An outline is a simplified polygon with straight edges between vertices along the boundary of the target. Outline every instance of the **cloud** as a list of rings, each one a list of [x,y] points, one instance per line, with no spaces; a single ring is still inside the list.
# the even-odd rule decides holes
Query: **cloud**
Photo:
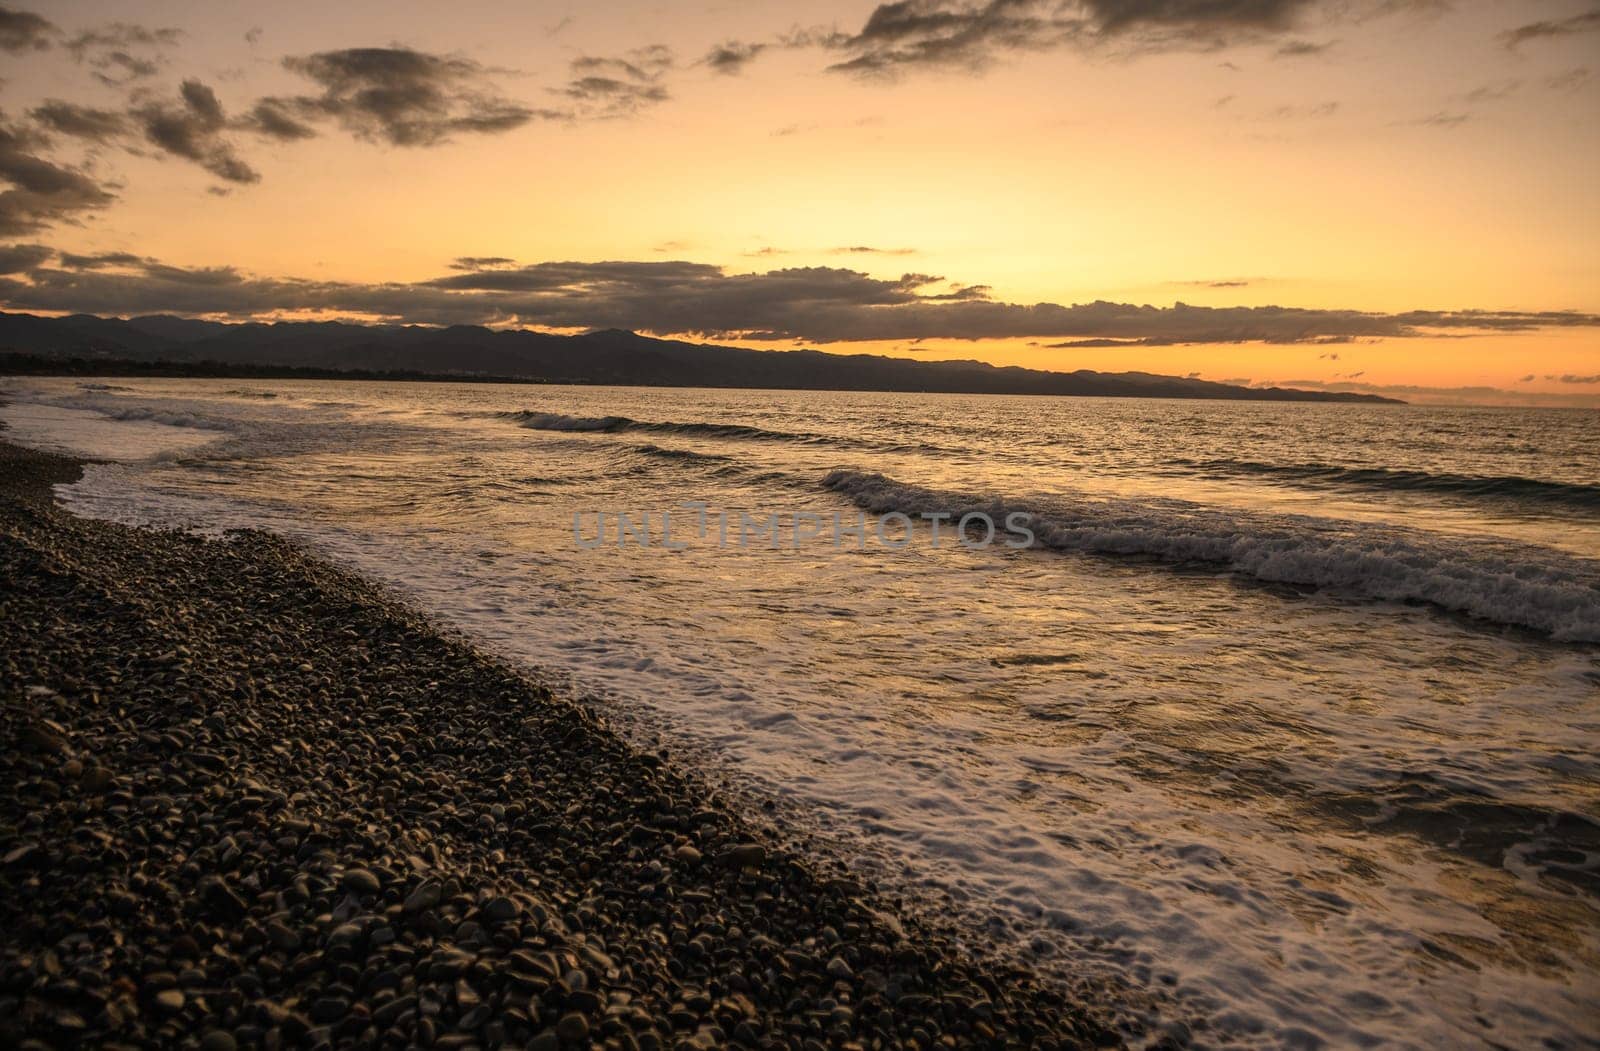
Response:
[[[644,109],[667,100],[671,96],[662,81],[665,74],[675,66],[672,50],[659,44],[631,51],[620,57],[581,56],[570,63],[571,80],[557,92],[578,105],[578,110],[570,115],[590,119],[607,119],[631,116]]]
[[[1254,283],[1256,279],[1240,278],[1194,280],[1166,282],[1169,286],[1214,289],[1228,289],[1248,287]]]
[[[1306,57],[1323,54],[1334,47],[1335,41],[1318,43],[1302,40],[1294,40],[1281,45],[1275,52],[1276,56],[1281,58]]]
[[[184,269],[141,259],[34,267],[22,278],[0,281],[0,298],[14,308],[127,314],[169,312],[245,317],[288,311],[315,311],[423,324],[512,324],[560,329],[615,327],[663,334],[757,341],[845,342],[934,339],[1053,338],[1098,346],[1186,343],[1340,343],[1375,337],[1402,338],[1442,332],[1465,335],[1556,327],[1600,327],[1600,316],[1573,312],[1415,311],[1397,314],[1283,307],[1207,307],[1178,303],[1164,307],[1100,301],[1074,304],[996,302],[983,286],[955,285],[928,273],[882,279],[843,268],[811,267],[731,274],[716,266],[684,261],[549,262],[518,266],[500,256],[456,259],[451,273],[423,282],[369,284],[258,277],[230,268]]]
[[[917,255],[919,250],[912,248],[884,248],[862,245],[853,245],[851,246],[842,246],[829,249],[829,253],[835,255],[858,254],[871,254],[897,256]]]
[[[1600,384],[1600,374],[1584,375],[1565,374],[1558,377],[1557,381],[1564,384],[1583,385],[1589,385]]]
[[[1578,67],[1546,78],[1543,82],[1545,87],[1554,91],[1573,91],[1588,82],[1591,77],[1591,70],[1586,67]]]
[[[174,46],[181,40],[182,31],[169,27],[152,28],[135,24],[117,22],[95,29],[76,34],[67,41],[64,47],[76,57],[82,59],[97,51],[117,49],[122,50],[135,47],[162,48]]]
[[[127,120],[122,113],[80,105],[55,99],[51,99],[31,110],[29,114],[39,126],[51,132],[98,143],[105,143],[121,137],[129,130]]]
[[[763,43],[753,43],[730,40],[715,46],[701,59],[702,64],[706,65],[716,72],[728,75],[736,75],[743,72],[744,68],[771,45]]]
[[[290,142],[315,137],[317,133],[314,127],[296,118],[291,111],[300,107],[293,101],[286,102],[273,98],[262,98],[256,102],[247,115],[239,121],[239,126],[263,136],[283,142]]]
[[[44,146],[44,140],[36,132],[0,123],[0,184],[9,187],[0,192],[0,236],[7,237],[33,233],[57,223],[78,221],[83,214],[106,207],[113,202],[114,196],[81,171],[57,164],[40,156],[37,151]]]
[[[1443,111],[1438,111],[1405,123],[1415,126],[1422,126],[1452,129],[1472,119],[1469,114]]]
[[[1172,346],[1177,341],[1153,338],[1123,339],[1104,337],[1096,337],[1045,344],[1045,349],[1105,349],[1135,347]]]
[[[1463,102],[1470,105],[1478,105],[1503,100],[1516,94],[1522,86],[1522,81],[1517,78],[1480,86],[1459,97]]]
[[[1170,51],[1207,51],[1267,43],[1316,24],[1358,22],[1410,13],[1435,13],[1448,8],[1442,0],[895,0],[877,5],[856,33],[818,32],[783,40],[784,46],[821,46],[847,55],[827,68],[872,78],[892,78],[919,69],[984,70],[1009,55],[1070,47],[1130,54]],[[1337,41],[1316,42],[1295,36],[1276,49],[1276,57],[1310,56],[1328,51]],[[1239,64],[1224,60],[1221,67],[1238,71]]]
[[[83,270],[90,270],[113,266],[141,266],[150,261],[139,256],[125,252],[114,252],[87,254],[80,254],[63,252],[60,257],[62,266],[68,269]]]
[[[1005,53],[1047,50],[1068,45],[1091,46],[1112,45],[1141,50],[1206,49],[1259,40],[1292,30],[1314,0],[1004,0],[977,3],[964,0],[899,0],[878,5],[858,32],[830,42],[852,56],[829,68],[869,76],[892,76],[916,66],[983,70]]]
[[[48,49],[59,32],[50,21],[34,13],[0,6],[0,50],[15,54]]]
[[[876,7],[858,33],[838,41],[836,46],[853,56],[830,66],[831,70],[869,76],[892,76],[910,67],[941,67],[980,70],[991,64],[1001,52],[1050,49],[1085,34],[1090,28],[1086,18],[1054,14],[1055,5],[1029,0],[991,0],[980,5],[941,0],[901,0]]]
[[[146,140],[164,152],[193,162],[224,181],[245,184],[259,181],[260,175],[237,155],[233,145],[222,136],[228,125],[221,104],[212,90],[198,80],[190,79],[181,83],[178,104],[150,102],[133,112]]]
[[[490,256],[492,257],[457,257],[450,265],[450,269],[463,270],[482,270],[515,265],[516,260],[508,257]]]
[[[15,244],[11,245],[0,245],[0,274],[13,274],[32,270],[47,260],[55,256],[55,250],[44,245],[32,244]]]
[[[1340,105],[1336,100],[1321,103],[1304,105],[1288,105],[1280,106],[1264,114],[1264,119],[1293,121],[1298,120],[1314,120],[1330,118],[1336,114]]]
[[[1596,8],[1564,19],[1554,20],[1544,20],[1525,24],[1501,34],[1500,38],[1506,49],[1515,50],[1523,44],[1535,40],[1563,37],[1591,32],[1600,31],[1600,8]]]
[[[1518,380],[1519,383],[1526,383],[1534,381],[1536,378],[1535,374],[1527,374]]]
[[[167,27],[152,28],[136,24],[117,22],[99,28],[78,33],[66,41],[65,48],[78,62],[87,62],[97,80],[108,86],[121,88],[133,81],[154,76],[160,69],[159,51],[176,45],[183,35],[179,29]]]
[[[298,130],[319,119],[332,119],[358,138],[401,146],[435,146],[460,133],[493,134],[521,127],[541,113],[499,95],[490,84],[490,71],[474,61],[396,46],[385,48],[353,48],[284,58],[284,67],[318,84],[321,95],[263,99],[252,112],[259,131],[277,137],[307,137]]]

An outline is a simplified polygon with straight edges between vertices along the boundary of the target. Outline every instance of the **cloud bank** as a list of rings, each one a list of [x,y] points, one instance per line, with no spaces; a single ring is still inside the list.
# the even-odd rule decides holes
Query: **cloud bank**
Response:
[[[717,266],[687,261],[542,262],[522,266],[505,257],[460,258],[442,276],[415,283],[353,283],[253,276],[231,267],[181,268],[126,254],[40,256],[37,246],[12,248],[11,275],[0,280],[0,302],[14,310],[77,311],[126,315],[170,313],[246,318],[293,312],[315,312],[403,323],[516,325],[554,329],[623,328],[663,335],[819,344],[893,340],[1061,339],[1070,347],[1207,343],[1339,344],[1361,339],[1402,339],[1431,334],[1474,335],[1563,327],[1600,327],[1600,315],[1571,312],[1465,311],[1378,312],[1280,307],[1204,307],[1177,302],[1169,306],[1107,302],[1022,304],[993,300],[986,286],[954,284],[934,275],[908,274],[890,280],[843,268],[810,267],[732,274]]]

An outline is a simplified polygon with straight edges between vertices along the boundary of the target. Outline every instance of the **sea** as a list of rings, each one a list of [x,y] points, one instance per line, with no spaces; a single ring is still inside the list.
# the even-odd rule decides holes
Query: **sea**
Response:
[[[1135,1044],[1164,1038],[1197,1047],[1600,1047],[1600,411],[1558,409],[368,382],[28,378],[3,381],[8,438],[96,458],[81,481],[57,489],[67,508],[95,518],[219,534],[242,527],[274,530],[386,585],[437,619],[773,809],[786,828],[826,846],[886,893],[1052,979],[1102,991]]]

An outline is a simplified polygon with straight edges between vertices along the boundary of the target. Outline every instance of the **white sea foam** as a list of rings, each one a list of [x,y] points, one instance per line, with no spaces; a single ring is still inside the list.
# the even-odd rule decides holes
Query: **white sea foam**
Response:
[[[1385,601],[1425,603],[1492,622],[1538,630],[1562,641],[1600,642],[1600,566],[1551,551],[1507,553],[1502,545],[1466,545],[1376,528],[1352,530],[1347,525],[1305,517],[1251,515],[1189,507],[1087,499],[1079,501],[987,498],[934,491],[868,472],[835,471],[822,483],[874,513],[945,514],[956,520],[969,513],[984,513],[997,522],[1021,512],[1041,547],[1099,554],[1149,557],[1172,563],[1203,563],[1267,582],[1336,590],[1342,594]]]
[[[227,426],[218,420],[190,412],[166,410],[141,406],[121,407],[110,406],[98,407],[94,410],[112,419],[132,422],[143,421],[161,424],[165,426],[209,430],[226,430]]]

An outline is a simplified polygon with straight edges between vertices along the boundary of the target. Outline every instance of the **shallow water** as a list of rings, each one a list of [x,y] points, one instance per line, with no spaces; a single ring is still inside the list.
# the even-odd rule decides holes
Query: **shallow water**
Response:
[[[96,466],[62,494],[77,511],[122,520],[215,529],[255,524],[292,534],[384,581],[508,656],[552,669],[638,725],[666,731],[842,842],[864,869],[990,931],[1040,965],[1128,986],[1131,1025],[1187,1020],[1197,1045],[1594,1045],[1600,942],[1600,413],[1571,411],[472,385],[118,380],[110,391],[64,381],[12,381],[6,417],[24,441],[70,448],[127,428],[122,462]],[[902,511],[882,537],[755,540],[719,545],[715,524],[722,511],[844,524]],[[1024,515],[1035,544],[974,546],[920,516],[976,510]],[[653,516],[651,542],[592,546],[598,512]],[[687,501],[704,503],[713,528],[698,536]],[[672,549],[662,542],[659,513],[677,508]]]

